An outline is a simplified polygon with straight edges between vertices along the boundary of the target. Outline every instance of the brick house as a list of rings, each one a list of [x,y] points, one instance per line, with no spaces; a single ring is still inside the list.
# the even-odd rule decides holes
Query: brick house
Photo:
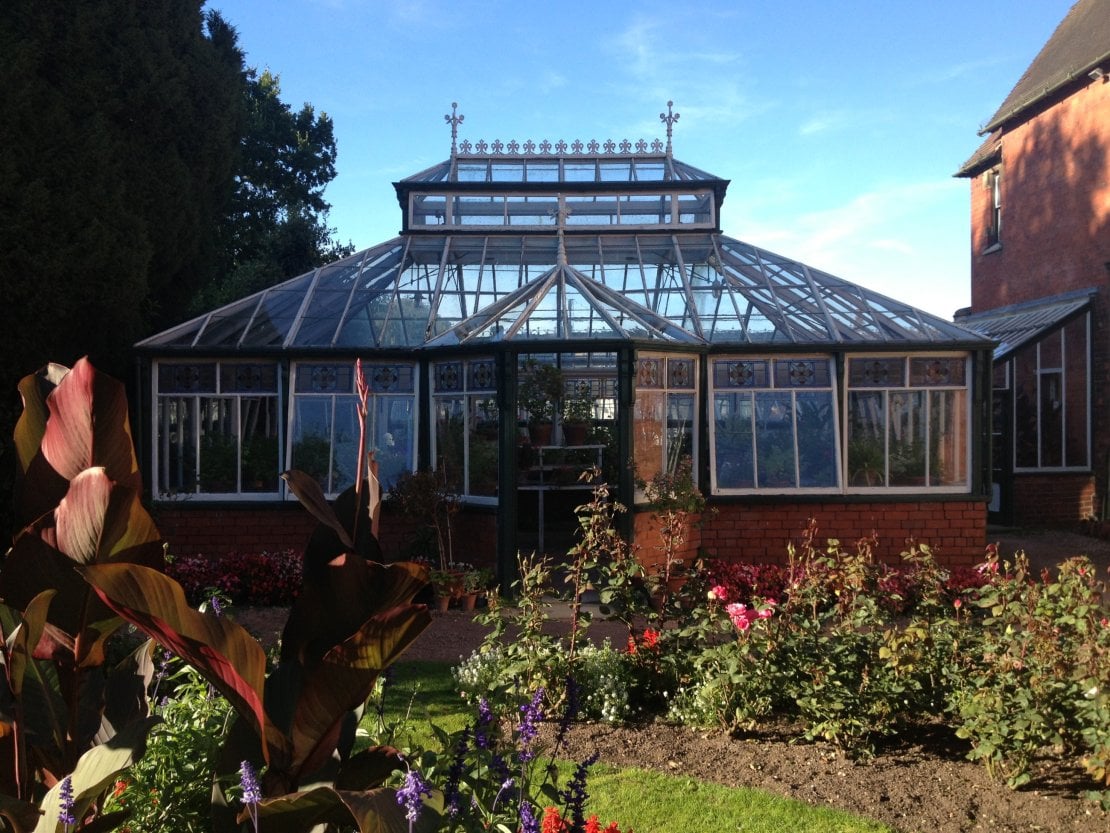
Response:
[[[969,179],[971,190],[971,307],[956,314],[956,321],[1000,341],[994,355],[994,425],[992,521],[1025,525],[1066,526],[1108,515],[1108,467],[1110,463],[1110,414],[1107,407],[1110,261],[1110,2],[1083,0],[1075,4],[980,133],[986,139],[955,175]]]
[[[403,218],[401,235],[155,335],[137,346],[144,370],[139,425],[160,529],[179,553],[297,544],[308,523],[277,473],[295,467],[314,476],[329,496],[349,487],[359,433],[355,412],[354,363],[360,359],[371,395],[367,433],[387,486],[409,470],[441,471],[464,506],[456,521],[457,556],[469,562],[497,564],[502,578],[513,574],[517,551],[565,552],[584,490],[576,474],[597,464],[620,502],[633,507],[625,525],[650,561],[654,534],[634,472],[645,480],[689,462],[713,509],[688,546],[744,560],[785,560],[787,546],[816,517],[821,535],[850,541],[877,531],[881,557],[896,560],[908,537],[930,542],[946,563],[971,563],[985,541],[991,341],[972,331],[781,255],[723,235],[719,213],[729,183],[673,157],[668,104],[666,142],[457,142],[455,110],[449,159],[394,184]],[[528,392],[544,365],[557,370],[563,407],[548,410],[550,440],[528,436],[544,407]],[[405,555],[412,541],[387,504],[382,514],[385,552]],[[571,401],[589,422],[585,438],[571,439]]]

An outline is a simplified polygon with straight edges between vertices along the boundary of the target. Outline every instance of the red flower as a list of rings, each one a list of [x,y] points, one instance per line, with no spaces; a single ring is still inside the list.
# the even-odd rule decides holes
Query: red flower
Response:
[[[545,807],[542,823],[541,833],[561,833],[566,830],[566,824],[562,819],[559,810],[553,806]]]
[[[644,647],[653,649],[656,648],[660,635],[660,631],[650,628],[646,628],[643,633],[642,641]]]

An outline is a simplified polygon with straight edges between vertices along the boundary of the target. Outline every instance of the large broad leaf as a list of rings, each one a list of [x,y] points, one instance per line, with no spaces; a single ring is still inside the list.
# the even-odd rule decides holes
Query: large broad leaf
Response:
[[[108,630],[94,625],[113,618],[110,610],[100,603],[74,569],[75,564],[113,560],[161,568],[164,560],[164,544],[136,492],[111,482],[103,468],[94,468],[81,472],[71,484],[55,512],[23,530],[17,537],[10,553],[0,569],[0,594],[11,606],[24,607],[38,594],[51,588],[59,594],[50,609],[49,622],[76,640],[91,627],[96,631],[83,638],[80,661],[82,665],[94,664]]]
[[[149,704],[147,692],[154,675],[154,641],[148,640],[112,668],[108,676],[105,694],[105,705],[101,719],[101,727],[96,739],[100,742],[105,742],[128,725],[149,715]]]
[[[142,548],[149,552],[149,559],[157,559],[162,548],[162,541],[152,518],[142,505],[138,494],[109,480],[103,467],[94,467],[81,472],[71,482],[66,496],[55,511],[54,545],[79,563],[98,563],[113,560]]]
[[[70,777],[74,804],[73,813],[76,818],[82,818],[93,803],[118,774],[140,759],[145,752],[146,740],[150,730],[161,719],[153,717],[137,723],[117,735],[108,743],[94,747],[82,755]],[[35,833],[56,833],[60,823],[60,792],[63,781],[59,781],[46,795],[41,804],[43,815],[35,829]]]
[[[14,610],[5,606],[2,615],[8,665],[8,681],[13,695],[18,699],[22,694],[24,677],[28,667],[33,661],[32,657],[45,628],[49,606],[55,595],[55,590],[46,590],[34,598],[20,617]]]
[[[42,455],[62,477],[71,481],[83,470],[96,466],[104,467],[110,479],[137,492],[142,492],[141,477],[130,430],[126,393],[123,384],[107,375],[98,373],[89,361],[83,357],[61,380],[46,399],[49,415],[41,443]]]
[[[378,675],[394,661],[430,623],[431,617],[424,605],[408,605],[395,608],[370,619],[351,637],[331,650],[303,682],[290,732],[293,745],[292,767],[298,781],[315,771],[332,752],[342,718],[351,710],[364,704],[372,690]]]
[[[15,490],[15,528],[20,529],[53,509],[67,487],[67,480],[55,471],[40,452],[49,412],[46,402],[47,397],[69,371],[67,367],[51,363],[37,373],[26,376],[19,382],[19,391],[23,400],[23,411],[15,426],[14,442],[17,458]]]
[[[296,793],[261,803],[257,808],[259,818],[266,821],[261,827],[268,833],[302,833],[316,824],[355,820],[360,833],[410,833],[410,829],[419,833],[429,833],[439,829],[443,804],[442,794],[437,791],[423,801],[424,807],[416,823],[410,828],[403,809],[397,802],[395,789],[381,788],[363,792],[343,791],[327,787],[319,787],[308,791]],[[238,816],[241,822],[249,820],[245,810]]]
[[[229,619],[199,612],[188,606],[180,585],[157,571],[134,565],[105,564],[78,568],[106,605],[191,665],[219,690],[242,715],[250,720],[262,741],[262,755],[269,762],[270,746],[284,750],[285,740],[269,721],[263,703],[266,656],[259,643],[244,629]]]
[[[25,473],[33,460],[39,453],[49,413],[46,401],[48,396],[69,372],[69,368],[55,363],[50,363],[36,373],[25,376],[19,383],[18,387],[23,403],[23,411],[16,425],[14,433],[14,443],[20,471]]]
[[[3,817],[16,833],[27,833],[33,830],[40,817],[38,807],[34,805],[7,795],[0,794],[0,817]]]
[[[282,637],[282,661],[297,660],[310,669],[331,648],[355,634],[363,624],[377,614],[408,603],[427,584],[428,572],[424,566],[408,562],[385,565],[366,561],[356,556],[342,555],[324,569],[305,575],[304,585],[293,606]]]
[[[375,746],[364,749],[353,755],[343,768],[334,785],[336,789],[346,791],[363,791],[380,786],[391,776],[393,771],[403,768],[399,750],[390,746]]]
[[[354,543],[348,530],[339,519],[315,478],[299,470],[291,470],[281,474],[290,490],[319,523],[333,532],[346,551],[354,548]]]

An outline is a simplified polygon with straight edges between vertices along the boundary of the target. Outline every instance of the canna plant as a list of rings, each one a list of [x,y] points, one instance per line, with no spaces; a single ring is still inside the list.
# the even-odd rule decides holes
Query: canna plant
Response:
[[[230,619],[191,609],[180,586],[161,571],[163,543],[139,500],[141,486],[122,387],[82,360],[70,371],[55,365],[20,383],[26,409],[16,431],[20,491],[16,508],[23,527],[0,571],[5,682],[0,703],[9,730],[3,733],[5,770],[0,815],[13,831],[112,830],[126,819],[126,812],[96,816],[115,777],[141,755],[152,724],[145,697],[152,669],[149,643],[114,669],[104,669],[107,639],[127,621],[190,665],[228,701],[239,717],[227,736],[213,780],[213,830],[235,832],[248,817],[266,831],[301,831],[354,822],[360,831],[409,829],[392,790],[382,786],[400,763],[396,750],[380,747],[352,753],[357,718],[378,677],[431,621],[426,608],[411,601],[427,580],[425,567],[408,563],[383,564],[375,534],[379,499],[372,459],[360,448],[357,484],[330,505],[313,479],[296,471],[284,475],[290,489],[319,523],[304,552],[303,586],[285,627],[280,665],[267,677],[265,653],[257,641]],[[238,812],[227,793],[244,762],[263,771],[257,802]],[[425,825],[435,824],[436,813],[428,812]],[[438,796],[426,799],[433,812]]]
[[[107,642],[125,622],[80,578],[79,567],[99,565],[155,570],[163,564],[163,545],[153,522],[141,504],[141,477],[131,441],[124,387],[82,360],[71,370],[54,364],[20,381],[24,410],[13,435],[17,463],[15,516],[18,529],[0,567],[0,658],[3,662],[0,689],[0,810],[8,830],[55,830],[62,781],[77,819],[94,815],[98,798],[119,772],[141,756],[147,734],[156,721],[148,715],[145,691],[152,672],[149,644],[115,665],[108,663]]]

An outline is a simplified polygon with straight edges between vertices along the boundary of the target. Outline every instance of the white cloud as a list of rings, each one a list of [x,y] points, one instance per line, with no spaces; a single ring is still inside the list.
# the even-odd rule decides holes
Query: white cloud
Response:
[[[947,318],[957,308],[966,304],[969,291],[966,214],[955,206],[965,198],[966,183],[941,181],[886,184],[858,194],[836,205],[791,216],[785,213],[790,208],[757,198],[732,210],[726,199],[722,226],[726,234],[733,234],[748,242]]]

